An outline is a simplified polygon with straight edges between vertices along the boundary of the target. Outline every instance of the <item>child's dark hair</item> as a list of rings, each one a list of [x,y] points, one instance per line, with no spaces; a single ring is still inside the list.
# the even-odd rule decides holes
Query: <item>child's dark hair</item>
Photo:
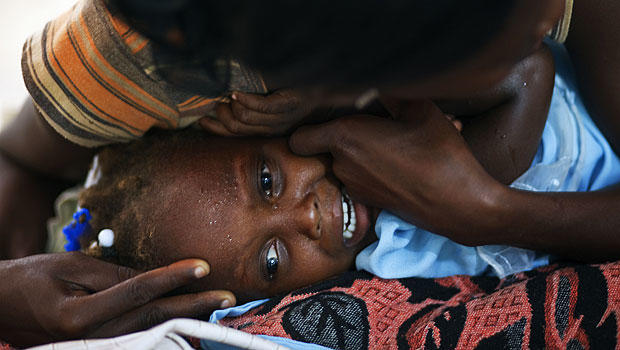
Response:
[[[150,239],[155,230],[149,213],[144,210],[141,203],[149,198],[156,190],[152,184],[154,175],[158,170],[159,165],[179,149],[206,137],[206,133],[195,130],[185,130],[176,132],[156,131],[133,143],[107,146],[98,153],[97,165],[101,175],[96,184],[82,191],[79,198],[79,205],[89,210],[92,216],[90,223],[91,230],[81,238],[81,245],[89,254],[117,264],[139,269],[151,269],[163,264],[157,260],[157,252]],[[113,230],[115,235],[113,249],[114,255],[106,254],[103,248],[90,245],[97,240],[97,234],[105,228]]]

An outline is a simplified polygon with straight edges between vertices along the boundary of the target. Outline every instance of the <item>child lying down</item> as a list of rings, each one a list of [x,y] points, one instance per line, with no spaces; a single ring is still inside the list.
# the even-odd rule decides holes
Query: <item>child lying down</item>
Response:
[[[91,171],[88,188],[80,195],[80,207],[89,212],[77,216],[82,220],[90,218],[88,230],[80,237],[82,250],[119,264],[146,269],[161,266],[185,258],[203,258],[213,267],[209,276],[192,286],[189,290],[228,289],[241,301],[263,298],[311,284],[355,267],[385,278],[416,277],[438,277],[456,274],[496,274],[501,276],[545,264],[550,260],[548,256],[521,249],[502,246],[467,247],[420,229],[386,212],[351,201],[331,171],[329,158],[299,157],[290,152],[285,139],[217,138],[190,130],[174,134],[158,133],[132,144],[112,146],[101,151]],[[529,169],[511,184],[516,188],[535,191],[594,191],[620,181],[620,161],[589,117],[570,81],[557,73],[550,109],[538,151]],[[565,63],[558,61],[555,65],[566,71]]]
[[[548,263],[549,256],[515,248],[466,247],[417,228],[388,213],[353,202],[331,172],[329,159],[321,157],[301,157],[291,154],[285,138],[217,138],[192,130],[175,133],[158,133],[132,144],[112,146],[101,151],[90,172],[89,187],[80,195],[80,206],[88,210],[90,228],[81,238],[81,246],[89,253],[123,265],[146,269],[164,265],[185,258],[202,258],[209,262],[213,272],[188,290],[228,289],[241,301],[263,298],[311,284],[351,269],[357,257],[357,267],[386,278],[422,276],[435,277],[457,274],[510,273]],[[576,113],[563,99],[563,81],[556,76],[556,90],[539,150],[530,169],[512,184],[518,188],[541,191],[574,191],[597,190],[615,182],[620,178],[620,161],[587,115]],[[572,135],[566,142],[557,142],[567,135]],[[578,147],[567,147],[572,142],[579,142]],[[112,229],[112,238],[105,229]]]
[[[188,130],[173,134],[165,133],[153,135],[133,144],[109,147],[100,153],[94,169],[99,178],[96,184],[86,189],[80,196],[80,207],[87,209],[91,217],[89,233],[82,237],[81,244],[90,253],[123,265],[147,269],[186,257],[202,258],[209,262],[212,274],[193,286],[192,290],[223,288],[231,291],[242,301],[265,297],[311,284],[350,269],[358,253],[376,239],[371,233],[379,211],[353,202],[341,191],[341,186],[330,171],[329,158],[299,157],[289,151],[286,139],[235,139],[206,136],[203,132]],[[97,244],[99,231],[110,228],[114,233],[113,244]]]

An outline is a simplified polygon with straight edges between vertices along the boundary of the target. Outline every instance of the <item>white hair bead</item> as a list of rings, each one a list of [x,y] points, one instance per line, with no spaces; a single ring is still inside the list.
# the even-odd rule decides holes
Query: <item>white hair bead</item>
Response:
[[[114,242],[114,237],[115,239],[114,232],[110,229],[103,229],[99,232],[98,237],[99,246],[108,248],[113,246]]]

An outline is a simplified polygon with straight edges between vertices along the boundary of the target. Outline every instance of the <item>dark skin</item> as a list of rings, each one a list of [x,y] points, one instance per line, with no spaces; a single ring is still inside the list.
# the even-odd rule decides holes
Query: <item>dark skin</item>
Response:
[[[318,128],[302,130],[293,137],[290,145],[301,154],[329,152],[335,156],[335,166],[346,170],[339,174],[350,189],[361,189],[376,185],[377,173],[360,183],[349,175],[369,167],[363,164],[377,164],[377,158],[346,158],[347,153],[365,154],[371,146],[379,156],[385,154],[385,146],[360,142],[375,139],[378,128],[386,135],[403,142],[386,150],[411,149],[406,155],[411,164],[422,160],[427,161],[424,171],[414,171],[406,178],[394,177],[389,189],[367,195],[364,200],[369,203],[388,202],[388,207],[425,227],[436,227],[440,233],[450,234],[458,241],[472,244],[501,242],[554,252],[593,261],[617,258],[619,241],[615,234],[620,224],[618,216],[608,215],[619,210],[620,190],[614,189],[590,193],[562,194],[538,194],[515,191],[504,187],[485,172],[459,136],[440,113],[428,106],[427,112],[437,118],[420,117],[416,122],[416,132],[403,128],[402,121],[378,120],[361,117],[336,121]],[[620,72],[620,49],[617,45],[620,32],[616,19],[620,14],[620,5],[610,0],[576,2],[571,33],[567,42],[587,104],[594,118],[617,151],[620,137],[619,100],[616,95]],[[501,79],[527,50],[532,39],[551,26],[561,9],[563,1],[547,1],[526,0],[518,2],[521,10],[512,17],[523,31],[511,36],[503,33],[479,55],[451,72],[438,75],[427,81],[416,82],[402,91],[408,97],[455,97],[462,93],[484,89]],[[359,86],[335,99],[345,104],[369,87]],[[402,161],[394,158],[392,163],[382,165],[384,172],[394,171],[403,172]],[[59,155],[56,147],[40,147],[42,159],[51,159]],[[17,152],[5,143],[3,135],[0,139],[0,149],[20,160],[21,151]],[[75,164],[76,153],[61,154],[60,164]],[[27,134],[13,134],[17,138],[28,138],[37,144],[40,138]],[[336,96],[332,91],[322,90],[310,96]],[[401,195],[399,202],[384,197],[384,192]],[[18,232],[19,223],[5,229],[9,236]],[[33,116],[19,120],[27,125],[38,119]],[[427,212],[428,207],[445,214],[439,217]],[[583,232],[587,232],[591,240],[583,241]],[[46,171],[35,164],[27,164],[32,168]],[[412,138],[423,140],[428,142],[413,142]],[[467,219],[476,214],[476,222]]]
[[[0,195],[3,199],[0,203],[0,212],[7,214],[0,216],[0,227],[13,228],[14,231],[0,235],[0,257],[22,257],[41,251],[45,248],[46,233],[44,223],[53,213],[53,203],[63,187],[63,183],[46,179],[38,174],[26,170],[0,152],[0,166],[2,173],[0,180]]]
[[[343,237],[344,226],[341,185],[331,172],[329,159],[325,157],[300,157],[290,152],[285,138],[249,138],[238,139],[209,137],[204,139],[199,147],[189,145],[172,155],[166,155],[141,206],[141,211],[152,213],[149,226],[153,227],[151,239],[157,261],[164,264],[195,256],[212,262],[213,273],[189,287],[190,291],[225,289],[232,291],[240,302],[244,302],[299,288],[343,272],[350,268],[358,252],[373,240],[373,235],[368,235],[377,215],[367,208],[358,208],[355,238],[345,241]],[[268,258],[274,258],[277,263],[268,264]]]
[[[218,288],[231,290],[241,302],[266,297],[305,286],[345,271],[351,267],[358,252],[377,238],[371,231],[379,211],[354,202],[357,225],[350,240],[345,240],[341,185],[334,175],[347,174],[340,161],[333,164],[325,157],[300,157],[292,154],[283,138],[257,139],[205,138],[200,146],[189,145],[172,155],[163,155],[149,191],[140,202],[142,211],[151,213],[153,252],[158,262],[163,264],[196,256],[212,262],[213,274],[184,290],[197,291]],[[553,85],[553,64],[548,51],[542,50],[523,62],[498,87],[467,100],[445,100],[440,103],[445,110],[455,113],[466,121],[464,132],[468,129],[468,137],[481,152],[477,155],[501,181],[510,182],[528,168],[536,150],[545,121]],[[429,123],[439,119],[450,127],[450,132],[458,133],[443,112],[430,101],[405,102],[387,98],[383,103],[392,118],[382,118],[369,115],[361,117],[380,124],[385,119],[416,130],[403,115],[429,116]],[[384,190],[385,182],[400,174],[392,172],[364,191],[374,195],[375,190]],[[279,263],[270,271],[267,261],[271,253]],[[379,138],[379,142],[394,146],[402,141]],[[537,129],[522,130],[525,124]],[[501,136],[494,132],[488,130],[501,130]],[[351,157],[362,157],[366,155],[355,154]],[[374,130],[382,133],[391,130]]]
[[[579,84],[587,107],[592,117],[617,153],[620,152],[620,103],[618,96],[620,89],[620,49],[617,44],[620,40],[620,25],[616,19],[620,13],[620,5],[617,1],[605,0],[595,0],[584,2],[575,2],[571,28],[566,44],[574,64]]]
[[[268,96],[251,95],[239,92],[233,93],[233,103],[217,106],[218,119],[205,118],[199,122],[202,127],[218,135],[229,136],[260,135],[269,136],[281,134],[301,124],[311,121],[306,118],[308,112],[324,106],[352,106],[357,98],[370,88],[378,87],[382,94],[400,99],[424,98],[462,100],[472,97],[472,92],[481,96],[500,84],[522,60],[538,50],[546,33],[555,25],[563,12],[564,0],[523,0],[518,1],[513,15],[508,19],[504,29],[477,53],[450,69],[417,81],[379,86],[371,83],[366,86],[352,86],[346,85],[336,88],[325,86],[302,86],[295,90],[285,89]],[[287,81],[276,75],[265,74],[264,79],[270,87],[296,86],[297,82]],[[495,100],[488,104],[480,107],[476,112],[480,112],[499,101]]]
[[[414,164],[422,160],[429,161],[422,171],[409,168],[395,157],[390,164],[383,164],[383,172],[410,170],[408,178],[392,178],[384,190],[363,197],[360,192],[381,175],[367,173],[364,181],[354,180],[351,175],[336,172],[348,188],[357,188],[358,199],[372,205],[382,204],[409,220],[462,243],[473,245],[501,243],[545,251],[589,262],[597,262],[618,259],[620,247],[617,231],[620,226],[620,216],[608,214],[620,210],[620,190],[617,185],[601,191],[586,193],[535,193],[513,190],[496,181],[483,171],[472,155],[463,145],[463,141],[439,118],[431,123],[429,119],[423,119],[417,133],[406,132],[394,122],[354,118],[334,122],[318,127],[300,129],[291,139],[291,147],[300,154],[331,153],[335,159],[335,169],[340,162],[352,175],[368,168],[365,164],[377,164],[381,157],[353,158],[348,154],[367,154],[371,148],[377,155],[393,150],[384,145],[360,143],[359,139],[368,140],[378,129],[402,140],[401,149],[408,149],[407,161]],[[574,60],[577,76],[593,119],[601,128],[617,151],[620,137],[620,100],[617,96],[620,73],[620,49],[617,44],[620,34],[620,26],[614,19],[620,15],[620,5],[612,1],[600,1],[575,3],[572,28],[566,46]],[[417,142],[425,135],[434,135],[427,143]],[[399,201],[386,198],[382,193],[392,193]],[[523,1],[521,5],[536,9],[536,5]],[[458,170],[458,174],[468,174],[455,179],[452,175]],[[583,232],[588,232],[589,240],[583,240]],[[561,7],[561,3],[548,2],[549,5]],[[517,13],[513,16],[525,19],[526,15]],[[505,41],[501,48],[513,44]],[[430,153],[436,155],[431,159],[426,158]],[[445,213],[441,217],[432,213]],[[474,214],[477,220],[469,220]]]
[[[3,231],[0,238],[2,242],[0,259],[17,258],[43,252],[47,236],[46,229],[46,222],[53,214],[52,210],[55,199],[62,190],[71,186],[84,176],[95,150],[81,147],[67,141],[58,134],[44,121],[38,116],[32,103],[26,103],[14,121],[0,131],[0,166],[4,175],[0,184],[0,197],[5,205],[1,209],[0,221],[3,225]],[[52,157],[48,152],[53,150]]]
[[[229,292],[213,291],[167,297],[162,297],[167,293],[202,278],[209,273],[209,267],[204,261],[197,259],[184,260],[146,273],[100,261],[79,253],[38,255],[15,260],[1,261],[0,276],[4,281],[10,281],[11,288],[0,288],[0,297],[3,312],[0,318],[0,338],[18,347],[23,347],[63,340],[90,337],[108,337],[146,329],[174,317],[199,317],[219,307],[224,296],[234,303],[234,298]]]
[[[51,213],[48,209],[60,190],[83,178],[89,163],[96,150],[79,146],[68,141],[56,133],[37,113],[32,103],[26,103],[18,117],[7,127],[0,131],[0,151],[4,156],[5,162],[1,164],[10,172],[21,175],[14,178],[33,178],[32,189],[39,188],[28,205],[39,213],[48,213],[40,218],[25,217],[21,220],[13,220],[5,228],[4,240],[16,240],[21,242],[6,247],[1,257],[14,258],[42,252],[45,236],[45,222]],[[541,101],[547,94],[538,94],[537,90],[521,91],[521,81],[529,81],[545,91],[550,91],[548,82],[540,85],[536,80],[547,79],[553,70],[549,56],[543,50],[520,63],[505,81],[468,99],[444,99],[437,101],[445,113],[457,116],[473,126],[465,128],[464,135],[469,143],[475,150],[478,158],[494,177],[505,183],[511,182],[528,166],[536,146],[539,133],[530,133],[528,128],[519,128],[520,119],[508,117],[514,113],[513,108],[525,105],[520,101],[513,100],[515,95],[524,100],[532,99],[536,115],[543,115],[548,102]],[[218,111],[232,119],[231,109],[242,111],[243,104],[270,111],[295,109],[298,102],[292,91],[273,94],[267,97],[236,93],[236,100],[229,106],[220,104]],[[487,135],[496,134],[488,129],[496,127],[510,138],[498,141],[502,147],[485,147]],[[11,189],[17,187],[11,185],[0,188],[4,193],[2,198],[13,198],[19,194]],[[324,119],[327,109],[323,109],[306,118],[306,122]],[[225,136],[236,136],[222,125],[209,129]],[[511,140],[519,140],[525,137],[529,148],[524,149],[510,145]],[[523,156],[510,154],[511,161],[491,161],[487,158],[502,159],[515,149],[523,152]],[[27,231],[38,233],[25,235],[17,233],[23,231],[24,223],[41,229]],[[539,130],[545,119],[535,118],[531,130]],[[255,113],[246,111],[241,113],[250,119],[255,118],[260,121]],[[278,128],[260,134],[277,134],[282,131]],[[215,123],[209,118],[204,118],[200,124]],[[240,126],[241,133],[258,131],[244,129]],[[21,193],[17,202],[22,202],[26,197]],[[280,116],[268,118],[280,121]],[[274,100],[276,107],[268,107]],[[301,118],[292,118],[299,124]],[[267,98],[270,104],[262,105]]]
[[[553,66],[547,53],[543,51],[526,62],[498,86],[465,101],[447,100],[439,102],[446,111],[463,119],[466,125],[463,131],[472,146],[481,151],[477,156],[500,181],[510,182],[528,168],[535,151],[546,117],[549,98],[551,94],[553,81]],[[12,127],[13,133],[0,133],[0,144],[16,158],[25,159],[18,171],[35,173],[31,168],[36,168],[38,173],[58,171],[57,164],[62,164],[66,177],[71,178],[71,174],[78,173],[85,164],[71,161],[72,157],[87,158],[94,150],[81,149],[63,139],[41,120],[37,119],[33,113],[25,113]],[[61,259],[51,255],[44,255],[36,260],[30,259],[0,262],[0,272],[13,276],[11,265],[30,266],[35,272],[42,263],[49,268],[27,278],[21,283],[5,284],[0,292],[10,296],[16,289],[21,291],[54,278],[55,271],[59,271],[68,266],[78,264],[84,268],[72,271],[72,275],[46,289],[47,296],[30,300],[30,302],[67,299],[65,282],[78,286],[92,295],[98,295],[102,291],[112,287],[117,280],[104,285],[92,285],[82,281],[91,279],[99,261],[75,253]],[[97,334],[114,335],[137,329],[129,325],[143,322],[133,320],[113,329],[106,326],[109,320],[87,318],[83,323],[69,323],[69,331],[59,332],[49,332],[48,326],[42,326],[36,341],[49,341]],[[141,308],[156,306],[159,317],[146,317],[154,322],[159,322],[171,317],[185,316],[192,317],[197,312],[184,307],[196,303],[195,299],[185,299],[173,304],[154,295],[152,301]],[[20,318],[53,320],[61,315],[56,309],[45,307],[27,307],[19,300],[14,300],[12,305],[23,305],[12,309],[2,307],[20,313]],[[91,305],[102,302],[94,297],[80,300],[81,307],[72,308],[62,315],[65,320],[84,320],[82,314],[91,314]],[[437,117],[449,127],[451,133],[459,134],[446,117],[435,105],[427,101],[414,103],[415,115],[424,116],[437,109]],[[392,100],[384,102],[387,109],[393,112],[395,120],[367,116],[363,117],[383,123],[404,123],[400,110],[410,104]],[[51,162],[37,154],[53,148],[53,142],[58,142],[70,150],[57,154],[57,162]],[[231,295],[221,291],[212,291],[205,294],[211,308],[215,307],[225,299],[235,300]],[[30,137],[33,148],[13,147],[9,140],[19,141],[16,135],[25,130],[38,137]],[[151,273],[143,277],[147,282],[134,289],[140,291],[146,288],[164,289],[162,280]],[[490,128],[494,119],[497,127],[505,131],[508,137],[487,137],[484,130]],[[167,269],[170,278],[177,278],[179,287],[191,284],[178,276],[183,275],[183,271]],[[197,255],[180,252],[176,255],[167,255],[165,263]],[[117,317],[144,317],[149,316],[118,309]],[[341,162],[336,158],[334,172],[348,181]],[[282,286],[264,287],[258,290],[265,295],[283,290]],[[215,277],[227,270],[227,266],[220,266],[218,259],[212,272]],[[522,102],[545,95],[548,99],[542,104],[531,104]],[[313,282],[309,279],[293,281],[285,290]],[[193,285],[188,291],[202,290],[221,286],[210,284],[206,285]],[[24,224],[17,221],[4,232],[17,232]],[[546,74],[541,74],[531,67],[546,62]],[[373,191],[381,183],[374,183],[366,186],[371,196],[376,195]],[[8,192],[10,200],[25,200],[14,192]],[[518,149],[517,158],[507,157],[503,153]],[[340,265],[349,267],[355,248],[347,257],[347,262]],[[4,337],[18,344],[27,340]],[[261,296],[240,293],[242,298],[251,298]],[[91,333],[100,327],[104,327],[108,332]],[[2,312],[6,320],[11,320],[11,313]],[[530,88],[523,89],[522,81],[527,81]],[[236,289],[235,285],[223,285],[222,288]],[[58,325],[67,325],[65,321],[56,319]],[[125,289],[119,288],[116,293],[126,293]],[[45,222],[42,217],[38,224],[42,226]],[[9,212],[2,212],[0,216],[8,216]],[[492,111],[496,111],[496,120],[492,116]],[[114,271],[107,271],[106,275],[113,275]],[[459,146],[468,149],[464,142]],[[483,152],[489,149],[497,150],[493,152]],[[107,265],[110,269],[114,270],[114,265]],[[344,124],[352,119],[343,119]],[[197,220],[188,222],[200,224]],[[209,277],[209,283],[216,279]],[[479,163],[472,157],[471,162]],[[321,275],[321,280],[329,275]]]
[[[429,97],[458,98],[469,97],[473,91],[489,90],[509,73],[513,65],[528,54],[537,46],[546,31],[551,28],[561,13],[562,0],[553,0],[542,2],[534,0],[520,1],[515,16],[511,17],[504,31],[478,54],[452,69],[424,80],[410,84],[404,88],[395,86],[389,87],[389,95],[401,98],[425,98]],[[311,88],[303,91],[279,90],[269,96],[257,96],[235,92],[232,104],[218,106],[218,121],[204,118],[200,124],[206,129],[221,135],[245,135],[249,134],[270,135],[282,133],[305,121],[308,111],[314,111],[318,105],[351,105],[353,99],[369,87],[351,87],[342,91],[334,91],[323,88]],[[36,113],[30,103],[26,103],[19,117],[0,133],[0,150],[27,169],[55,179],[78,181],[83,175],[94,150],[80,147],[58,136]],[[43,234],[30,235],[33,244],[29,244],[33,249],[9,252],[3,257],[12,258],[28,253],[39,253]],[[4,235],[12,236],[21,230],[19,221],[6,228]],[[288,85],[274,77],[266,77],[267,82],[274,87]],[[42,201],[39,207],[47,211],[48,206]]]
[[[467,99],[440,99],[435,101],[442,112],[451,114],[463,122],[462,135],[477,160],[493,178],[504,184],[509,184],[528,169],[538,146],[548,111],[553,90],[555,68],[548,48],[544,47],[517,64],[506,78],[495,87],[478,93]]]
[[[223,301],[228,299],[228,305],[234,305],[235,299],[231,292],[217,290],[174,297],[164,297],[166,293],[196,281],[195,269],[199,267],[209,272],[210,268],[206,262],[197,259],[187,260],[146,273],[106,263],[79,253],[38,255],[20,259],[0,261],[0,276],[12,283],[5,283],[0,292],[2,315],[0,319],[0,338],[16,346],[29,346],[63,340],[87,337],[108,337],[145,329],[175,317],[199,317],[221,307]],[[0,165],[3,175],[0,180],[0,222],[2,226],[2,259],[18,258],[42,252],[47,238],[46,221],[52,214],[52,204],[60,191],[72,184],[71,179],[81,177],[88,165],[88,159],[95,150],[82,148],[66,141],[56,133],[42,120],[37,117],[31,104],[26,104],[16,123],[12,124],[0,134],[1,145],[6,146],[0,154]],[[49,148],[58,150],[57,156],[50,158],[41,157]],[[49,177],[48,173],[57,173],[63,177]],[[113,309],[108,305],[119,305]],[[103,306],[106,310],[96,311]],[[16,137],[25,134],[27,138]]]

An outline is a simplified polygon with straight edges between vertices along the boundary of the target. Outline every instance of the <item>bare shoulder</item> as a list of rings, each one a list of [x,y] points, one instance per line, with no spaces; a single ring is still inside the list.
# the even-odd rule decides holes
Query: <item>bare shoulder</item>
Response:
[[[541,48],[518,63],[514,67],[506,78],[493,87],[487,90],[474,93],[467,98],[460,99],[438,100],[436,102],[441,109],[446,113],[465,117],[478,115],[510,101],[526,93],[546,92],[553,87],[555,68],[553,58],[550,49],[544,45]]]
[[[555,74],[555,69],[553,57],[549,48],[543,44],[541,48],[517,64],[508,78],[508,82],[504,83],[514,88],[522,84],[522,82],[543,82],[553,78]],[[509,80],[516,79],[516,82]]]

